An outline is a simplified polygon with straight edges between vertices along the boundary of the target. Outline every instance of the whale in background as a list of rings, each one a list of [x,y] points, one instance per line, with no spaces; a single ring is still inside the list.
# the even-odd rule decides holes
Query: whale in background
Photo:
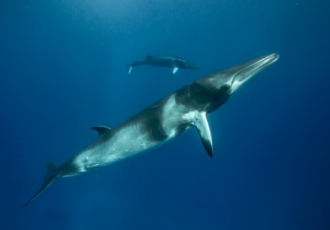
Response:
[[[201,69],[195,65],[184,59],[172,56],[152,56],[148,55],[147,57],[138,61],[134,62],[130,64],[128,63],[124,63],[126,64],[127,72],[129,75],[131,73],[133,66],[146,65],[150,65],[167,67],[172,68],[172,71],[171,76],[173,76],[178,70],[179,69]]]
[[[213,144],[211,132],[207,119],[207,115],[215,111],[222,105],[248,80],[275,62],[279,58],[279,54],[270,54],[233,67],[223,71],[218,72],[208,75],[193,82],[170,94],[152,105],[143,110],[118,126],[112,129],[105,126],[98,126],[91,128],[97,131],[99,135],[95,142],[85,149],[70,158],[58,167],[50,161],[45,161],[47,168],[42,185],[36,194],[28,201],[23,206],[27,205],[35,199],[41,194],[51,185],[56,178],[73,176],[82,174],[98,168],[106,166],[137,155],[161,145],[163,143],[180,135],[186,130],[191,127],[195,127],[200,135],[201,141],[206,151],[211,158],[213,155]]]

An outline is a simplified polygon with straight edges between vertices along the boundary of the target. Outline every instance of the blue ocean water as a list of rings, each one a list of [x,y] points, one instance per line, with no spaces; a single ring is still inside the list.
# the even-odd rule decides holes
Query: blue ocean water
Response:
[[[251,0],[165,0],[96,0],[92,1],[62,0],[41,1],[31,0],[2,0],[0,4],[0,111],[1,174],[0,230],[31,229],[81,230],[98,229],[271,229],[330,229],[330,133],[330,89],[329,43],[330,39],[330,2],[325,0],[310,1],[304,0],[271,1]],[[175,140],[146,154],[76,177],[58,179],[47,191],[27,207],[20,208],[39,188],[45,172],[44,158],[60,164],[93,142],[98,134],[88,128],[97,125],[116,126],[144,108],[175,90],[207,74],[274,52],[282,55],[277,62],[243,86],[227,103],[209,117],[214,145],[214,158],[209,158],[195,129],[191,129]],[[124,62],[131,62],[152,55],[179,55],[200,66],[201,70],[179,70],[174,77],[170,77],[170,69],[146,66],[134,68],[131,74],[127,75]]]

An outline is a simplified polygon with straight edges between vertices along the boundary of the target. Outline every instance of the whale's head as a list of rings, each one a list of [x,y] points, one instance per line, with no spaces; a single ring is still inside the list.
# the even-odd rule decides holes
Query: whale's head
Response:
[[[175,59],[174,64],[176,67],[183,69],[200,69],[199,67],[193,64],[186,60],[180,58],[176,58],[178,59]]]
[[[210,89],[224,91],[224,89],[232,95],[239,88],[247,81],[260,72],[278,60],[279,55],[275,53],[273,54],[267,55],[247,62],[233,67],[226,70],[214,73],[207,76],[197,81],[199,83]]]

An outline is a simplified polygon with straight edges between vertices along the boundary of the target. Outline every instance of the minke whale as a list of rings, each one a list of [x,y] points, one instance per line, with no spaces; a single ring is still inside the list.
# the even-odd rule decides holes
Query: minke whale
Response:
[[[172,93],[150,106],[116,127],[111,129],[105,126],[91,127],[98,132],[98,139],[88,147],[66,161],[58,167],[50,161],[45,161],[47,168],[42,185],[36,194],[22,206],[24,207],[34,200],[48,188],[56,178],[74,176],[105,166],[142,153],[156,147],[169,140],[179,136],[190,127],[195,126],[200,135],[201,141],[209,156],[213,157],[213,145],[211,132],[207,119],[207,115],[215,111],[229,99],[246,81],[272,64],[280,57],[276,53],[258,58],[222,71],[211,74],[201,78],[191,83]]]
[[[128,63],[124,63],[126,64],[127,72],[129,75],[131,73],[133,66],[146,65],[151,65],[168,67],[173,69],[171,75],[172,77],[178,70],[179,69],[200,69],[199,67],[195,65],[184,59],[172,56],[152,56],[148,55],[147,57],[138,61],[134,62],[130,64]]]

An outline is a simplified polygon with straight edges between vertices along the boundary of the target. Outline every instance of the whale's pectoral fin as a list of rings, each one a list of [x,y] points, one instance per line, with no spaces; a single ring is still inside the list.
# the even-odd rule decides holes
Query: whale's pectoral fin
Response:
[[[132,65],[126,62],[125,63],[127,70],[127,74],[130,74],[132,70]]]
[[[46,190],[53,182],[56,179],[57,175],[55,172],[56,172],[57,166],[52,162],[48,160],[45,160],[46,168],[47,166],[45,177],[44,175],[44,180],[41,186],[36,194],[28,201],[21,207],[24,207],[26,206],[34,200]]]
[[[184,115],[183,114],[183,119],[189,122],[196,127],[200,135],[202,142],[202,143],[208,154],[211,158],[213,155],[213,149],[212,138],[208,122],[206,116],[206,112],[202,112],[194,111],[195,112],[190,112]]]
[[[213,155],[213,149],[212,138],[208,122],[206,117],[206,113],[201,113],[199,118],[195,125],[200,135],[202,142],[203,145],[210,157],[214,156]]]
[[[111,132],[111,128],[104,126],[94,126],[96,127],[92,127],[91,129],[96,130],[98,132],[99,136],[101,136],[105,134],[106,133]]]
[[[178,67],[174,67],[172,72],[171,75],[172,76],[177,72],[179,68]]]

